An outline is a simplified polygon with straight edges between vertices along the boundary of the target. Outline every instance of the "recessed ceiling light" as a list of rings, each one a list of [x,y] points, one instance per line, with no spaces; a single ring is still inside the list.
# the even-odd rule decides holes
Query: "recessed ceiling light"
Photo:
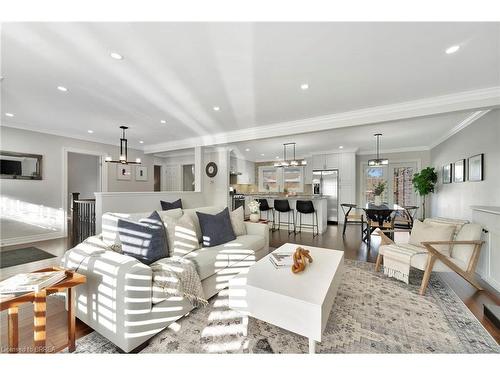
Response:
[[[142,144],[145,142],[141,140],[140,139],[139,143]]]
[[[339,149],[343,149],[343,146],[339,146]]]
[[[245,151],[248,152],[250,151],[250,148],[246,148]]]
[[[115,52],[111,52],[113,53],[110,53],[110,56],[114,59],[118,60],[122,60],[123,58],[123,56]]]
[[[300,85],[300,88],[303,90],[307,90],[309,88],[309,84],[308,83],[304,83]]]
[[[452,54],[456,52],[460,49],[460,46],[458,45],[454,45],[446,49],[446,54]]]
[[[95,133],[93,132],[95,131],[91,130],[86,131],[90,134]]]
[[[220,111],[220,107],[216,106],[214,106],[213,109],[215,111]]]
[[[160,120],[160,123],[165,124],[166,124],[166,120]]]
[[[67,92],[68,90],[66,87],[62,86],[57,86],[57,88],[58,90],[63,92]]]
[[[261,156],[265,156],[265,154],[263,153],[260,154]]]
[[[281,157],[277,156],[276,155],[276,159],[279,159]]]
[[[14,117],[14,114],[10,113],[5,113],[5,116],[10,117]]]

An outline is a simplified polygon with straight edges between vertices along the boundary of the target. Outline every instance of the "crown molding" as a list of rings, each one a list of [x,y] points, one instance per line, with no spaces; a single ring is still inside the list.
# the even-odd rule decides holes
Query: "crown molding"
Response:
[[[119,149],[119,139],[117,135],[118,141],[114,142],[110,141],[96,141],[95,137],[83,135],[76,135],[59,131],[56,131],[49,129],[38,128],[35,130],[23,124],[6,123],[2,120],[1,127],[16,129],[37,133],[45,134],[83,141],[104,145],[113,146]],[[127,149],[142,152],[143,152],[143,149],[139,147],[133,147],[129,145]]]
[[[462,121],[454,127],[448,132],[436,141],[431,144],[429,148],[430,149],[434,148],[448,139],[452,136],[465,128],[476,121],[480,118],[492,110],[488,109],[486,110],[476,111],[468,116]]]
[[[321,131],[325,130],[412,118],[461,111],[489,108],[500,106],[500,86],[432,97],[387,105],[372,107],[340,113],[272,124],[227,132],[150,145],[144,147],[145,154],[201,146],[223,144],[290,135]]]
[[[380,152],[381,156],[387,154],[395,153],[412,152],[416,152],[429,151],[431,147],[425,146],[415,146],[413,147],[405,147],[389,149],[384,149]],[[358,154],[356,155],[376,155],[376,152],[372,151],[361,151],[356,153]]]

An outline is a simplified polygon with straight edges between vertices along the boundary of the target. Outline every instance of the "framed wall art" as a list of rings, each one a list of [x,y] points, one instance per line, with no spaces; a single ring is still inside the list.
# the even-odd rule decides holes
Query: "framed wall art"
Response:
[[[126,164],[117,164],[117,179],[120,180],[130,180],[131,178],[131,166]]]
[[[147,167],[141,166],[137,166],[135,169],[135,180],[138,181],[147,181],[148,179],[148,171]]]
[[[442,183],[444,184],[448,184],[452,182],[452,165],[451,163],[444,166],[443,165],[442,172]]]
[[[477,154],[479,155],[475,155],[468,158],[467,168],[468,172],[468,181],[476,182],[478,181],[482,181],[484,178],[483,174],[484,154]]]
[[[454,182],[464,182],[465,178],[465,159],[460,159],[454,163],[454,169],[453,167],[454,173]]]

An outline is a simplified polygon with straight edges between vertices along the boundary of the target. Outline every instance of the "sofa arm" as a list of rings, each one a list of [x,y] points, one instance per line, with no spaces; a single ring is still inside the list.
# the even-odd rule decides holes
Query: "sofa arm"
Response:
[[[62,266],[73,269],[87,277],[87,283],[75,289],[76,309],[76,316],[104,336],[125,350],[136,343],[131,338],[139,337],[143,334],[144,326],[143,321],[148,319],[152,306],[152,271],[150,267],[129,256],[112,251],[95,248],[87,241],[66,252],[62,260]]]
[[[264,237],[265,239],[266,248],[270,247],[269,246],[269,226],[266,224],[259,223],[245,222],[245,226],[246,228],[247,234],[252,235],[258,235]]]

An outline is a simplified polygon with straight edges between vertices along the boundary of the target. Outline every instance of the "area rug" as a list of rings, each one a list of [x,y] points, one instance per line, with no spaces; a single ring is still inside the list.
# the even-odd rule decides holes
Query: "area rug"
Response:
[[[52,258],[56,256],[40,249],[35,247],[28,247],[24,248],[0,252],[0,268],[5,268],[37,261]]]
[[[500,347],[447,284],[436,273],[432,277],[425,297],[418,295],[422,272],[417,270],[410,275],[410,285],[385,277],[381,272],[375,273],[373,264],[350,260],[345,260],[345,273],[321,342],[316,347],[317,353],[500,353]],[[256,319],[243,316],[227,307],[228,302],[227,291],[223,290],[211,300],[207,307],[195,310],[152,338],[142,353],[308,353],[308,342],[306,338]],[[111,342],[94,332],[77,341],[77,353],[115,353],[119,351]]]

